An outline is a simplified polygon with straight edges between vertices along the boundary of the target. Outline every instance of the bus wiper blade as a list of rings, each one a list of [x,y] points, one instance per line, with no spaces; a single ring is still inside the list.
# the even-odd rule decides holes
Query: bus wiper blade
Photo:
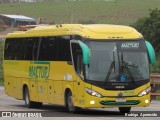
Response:
[[[109,70],[105,79],[105,83],[107,84],[109,78],[112,70],[115,64],[115,60],[114,62],[113,60],[110,66]]]
[[[139,67],[134,64],[130,64],[124,61],[123,60],[123,65],[124,63],[126,67],[127,66],[129,68],[137,69]]]
[[[128,72],[133,82],[135,82],[135,80],[128,66],[128,63],[127,63],[123,61],[122,67],[123,67],[124,69],[125,67]]]

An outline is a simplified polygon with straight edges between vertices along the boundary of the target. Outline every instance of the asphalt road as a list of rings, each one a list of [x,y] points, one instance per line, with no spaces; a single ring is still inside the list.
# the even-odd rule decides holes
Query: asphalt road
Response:
[[[34,113],[40,113],[36,115],[41,115],[42,117],[52,117],[52,119],[60,119],[65,120],[70,119],[68,120],[74,119],[79,120],[79,119],[88,120],[100,119],[101,120],[103,119],[108,120],[122,120],[132,119],[136,118],[132,116],[136,116],[137,114],[141,114],[143,110],[147,112],[143,112],[144,114],[145,115],[149,113],[155,113],[157,114],[159,112],[153,112],[156,111],[160,111],[160,101],[152,101],[150,106],[148,107],[138,107],[132,108],[131,114],[128,114],[133,117],[124,117],[124,115],[120,114],[118,108],[107,108],[101,109],[103,108],[97,109],[82,109],[82,111],[75,114],[68,113],[65,107],[61,106],[46,104],[44,104],[42,108],[36,109],[29,109],[25,107],[24,103],[25,102],[21,100],[17,100],[4,94],[4,88],[2,87],[0,87],[0,116],[2,116],[2,110],[3,112],[5,111],[9,112],[11,111],[17,113],[14,116],[18,114],[23,115],[27,113],[25,112]],[[155,120],[155,119],[159,119],[159,117],[147,117],[148,120],[152,119],[152,118]],[[143,120],[143,117],[139,117],[137,118],[142,118]],[[40,120],[40,118],[37,118],[37,120]],[[50,118],[46,118],[48,119]],[[159,114],[160,116],[160,113]]]

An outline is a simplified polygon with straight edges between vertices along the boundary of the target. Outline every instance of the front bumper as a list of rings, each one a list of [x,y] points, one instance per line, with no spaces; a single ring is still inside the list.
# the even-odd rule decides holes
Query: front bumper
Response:
[[[126,99],[126,102],[116,102],[117,97],[116,99],[116,97],[112,98],[114,97],[107,97],[99,98],[92,96],[88,94],[86,94],[85,105],[83,107],[85,106],[85,108],[99,108],[103,107],[103,108],[107,107],[105,108],[110,107],[145,107],[150,105],[150,94],[144,95],[146,96],[138,97],[139,96],[135,97],[122,97]]]

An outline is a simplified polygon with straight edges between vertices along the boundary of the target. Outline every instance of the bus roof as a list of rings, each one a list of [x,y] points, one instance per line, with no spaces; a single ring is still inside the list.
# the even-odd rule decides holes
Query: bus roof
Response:
[[[60,25],[53,25],[36,27],[36,28],[23,32],[17,32],[11,33],[6,36],[6,38],[11,38],[28,37],[53,36],[70,35],[76,35],[81,36],[86,38],[97,39],[136,39],[144,37],[137,31],[133,28],[128,26],[117,25],[101,24],[91,24],[87,25],[77,24],[62,24]]]

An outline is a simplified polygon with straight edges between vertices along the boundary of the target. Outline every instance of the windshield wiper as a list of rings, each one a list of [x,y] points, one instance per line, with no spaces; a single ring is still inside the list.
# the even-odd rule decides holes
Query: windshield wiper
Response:
[[[122,68],[120,70],[120,74],[121,72],[120,77],[122,73],[123,75],[124,71],[123,68],[127,68],[126,69],[128,72],[130,76],[132,81],[134,82],[135,81],[133,76],[129,68],[128,67],[128,63],[123,60],[123,53],[122,51],[121,57],[122,67],[121,65]]]
[[[122,61],[122,68],[121,73],[125,73],[122,71],[124,71],[123,68],[127,68],[126,69],[128,72],[130,76],[132,81],[134,82],[135,80],[128,66],[129,66],[127,62]]]
[[[105,79],[105,83],[107,84],[109,78],[112,70],[115,64],[115,60],[114,62],[113,60],[110,66],[109,70]]]
[[[123,60],[123,65],[124,63],[126,67],[127,66],[129,68],[137,69],[139,67],[134,64],[130,64],[124,61]]]

